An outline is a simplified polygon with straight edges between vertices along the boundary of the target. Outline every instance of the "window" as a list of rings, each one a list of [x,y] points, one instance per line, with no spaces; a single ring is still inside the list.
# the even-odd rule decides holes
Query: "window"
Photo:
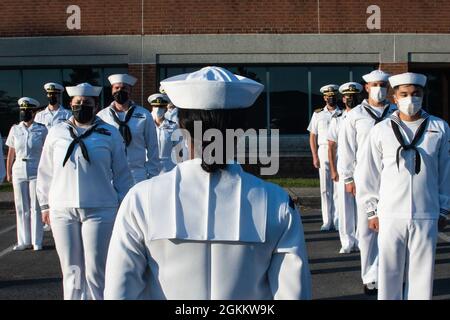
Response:
[[[280,129],[280,134],[305,134],[308,123],[314,109],[325,105],[320,89],[324,85],[333,83],[339,85],[351,81],[363,83],[362,76],[375,69],[375,65],[280,65],[274,66],[252,65],[221,65],[234,73],[242,75],[264,84],[265,89],[256,102],[249,110],[249,125],[255,129],[266,128]],[[190,72],[200,69],[203,65],[184,65],[159,66],[159,80],[182,73]],[[364,98],[365,93],[361,96]]]
[[[43,87],[46,82],[56,82],[66,86],[72,86],[83,82],[87,82],[93,85],[103,87],[102,93],[100,97],[100,103],[101,107],[109,105],[112,101],[111,90],[111,86],[107,78],[109,75],[117,73],[127,73],[129,69],[125,66],[109,67],[84,67],[62,68],[40,68],[18,69],[8,69],[0,70],[0,129],[2,137],[6,137],[12,125],[18,122],[19,118],[19,109],[17,102],[20,97],[27,96],[38,100],[44,107],[48,103],[45,91]],[[69,105],[69,96],[64,92],[62,104],[65,106]]]
[[[0,112],[1,134],[3,138],[6,138],[9,132],[11,126],[16,123],[19,117],[19,108],[17,102],[22,95],[21,70],[0,70]]]
[[[280,129],[280,134],[285,134],[298,133],[299,128],[306,128],[308,124],[309,120],[308,72],[307,67],[287,66],[269,67],[270,81],[270,128],[275,129]]]

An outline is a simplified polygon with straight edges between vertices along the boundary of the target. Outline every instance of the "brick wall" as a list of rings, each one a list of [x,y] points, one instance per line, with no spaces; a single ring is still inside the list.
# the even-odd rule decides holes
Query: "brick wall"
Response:
[[[149,34],[185,34],[228,33],[232,34],[247,33],[315,33],[319,32],[324,33],[364,33],[375,32],[398,33],[450,33],[450,0],[431,0],[427,1],[415,0],[406,1],[392,0],[363,1],[359,0],[281,0],[276,1],[268,0],[183,0],[145,0],[144,9],[144,33]],[[142,27],[141,18],[142,13],[141,0],[130,0],[118,2],[89,0],[59,1],[3,0],[0,5],[0,11],[4,19],[0,19],[0,37],[20,36],[63,35],[141,34]],[[369,16],[366,12],[368,5],[377,4],[381,10],[381,30],[369,30],[365,24]],[[69,16],[66,12],[67,7],[74,4],[81,8],[81,30],[67,30],[66,21]]]
[[[156,65],[128,65],[128,73],[138,79],[137,83],[133,88],[132,95],[132,99],[139,104],[146,107],[149,107],[147,101],[148,96],[154,93],[158,92],[159,88],[156,88]],[[141,89],[143,84],[144,90],[143,95]],[[141,78],[143,74],[143,79]]]

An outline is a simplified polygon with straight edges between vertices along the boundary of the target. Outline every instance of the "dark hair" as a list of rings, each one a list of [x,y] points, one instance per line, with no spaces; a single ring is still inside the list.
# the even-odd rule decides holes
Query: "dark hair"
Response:
[[[244,130],[246,129],[246,109],[230,109],[226,110],[222,109],[214,110],[205,110],[183,109],[179,108],[178,114],[180,127],[187,130],[192,137],[194,137],[194,121],[202,121],[202,137],[203,139],[204,132],[209,129],[216,129],[220,131],[225,139],[226,137],[226,129],[236,129],[240,128]],[[223,158],[221,163],[206,163],[202,153],[202,162],[201,167],[207,172],[211,173],[221,169],[225,169],[227,165],[226,162],[226,153],[223,149]],[[202,151],[212,142],[202,141]],[[223,146],[226,146],[225,140]]]

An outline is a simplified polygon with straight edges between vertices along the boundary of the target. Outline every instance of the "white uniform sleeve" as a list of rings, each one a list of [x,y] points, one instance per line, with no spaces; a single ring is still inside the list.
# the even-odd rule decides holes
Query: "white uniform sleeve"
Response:
[[[348,179],[353,178],[355,166],[356,158],[357,145],[356,136],[356,131],[354,125],[354,123],[351,119],[350,114],[346,117],[346,121],[343,121],[343,136],[340,142],[338,150],[338,158],[340,159],[338,162],[338,172],[342,172],[341,173],[344,179]]]
[[[12,126],[9,133],[5,143],[8,147],[15,148],[14,143],[15,138],[14,136],[15,126],[16,125]]]
[[[274,299],[290,299],[311,299],[312,288],[311,285],[311,276],[309,268],[307,253],[305,244],[303,228],[300,215],[297,211],[287,205],[286,214],[282,219],[286,225],[285,230],[274,251],[268,273],[269,281]]]
[[[366,212],[369,214],[369,218],[374,218],[379,199],[379,195],[382,167],[382,150],[378,132],[379,127],[373,127],[369,134],[368,143],[365,144],[360,151],[362,156],[361,158],[360,169],[365,173],[361,177],[361,181],[358,185],[358,191],[360,199],[364,203]]]
[[[441,214],[448,215],[450,210],[450,132],[449,125],[445,122],[445,130],[443,138],[440,145],[439,154],[439,194]]]
[[[52,134],[53,130],[51,128],[44,143],[44,144],[39,163],[37,176],[36,191],[38,201],[41,207],[41,210],[45,210],[49,208],[49,195],[50,187],[52,183],[54,163],[53,162],[53,143]]]
[[[137,196],[136,188],[132,188],[126,196],[119,209],[115,222],[109,247],[106,266],[104,300],[132,299],[141,299],[145,298],[145,289],[148,284],[146,276],[148,262],[147,261],[148,254],[145,244],[144,232],[140,226],[145,225],[144,218],[144,214],[145,208],[140,201]]]
[[[126,156],[125,149],[125,145],[122,136],[117,132],[119,131],[115,131],[111,134],[116,135],[113,139],[113,148],[112,161],[113,185],[119,197],[119,202],[121,202],[133,184],[133,179],[131,175]]]
[[[335,142],[339,141],[338,140],[337,124],[338,120],[337,118],[332,118],[329,125],[327,137],[327,140]]]
[[[310,133],[317,135],[318,133],[317,119],[316,112],[314,112],[310,121],[309,125],[307,129]]]
[[[6,171],[4,155],[3,144],[3,139],[1,135],[0,136],[0,183],[2,183],[3,182],[6,175]]]
[[[160,173],[160,167],[159,150],[157,136],[156,127],[152,118],[153,117],[149,117],[146,121],[145,132],[144,131],[145,137],[145,141],[147,152],[147,160],[145,164],[146,172],[149,178],[156,176]]]

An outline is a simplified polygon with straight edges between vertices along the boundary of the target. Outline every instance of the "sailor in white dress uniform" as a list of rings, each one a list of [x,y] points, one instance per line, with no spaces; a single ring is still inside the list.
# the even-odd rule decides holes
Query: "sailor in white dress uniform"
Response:
[[[60,104],[61,96],[64,91],[64,87],[57,83],[53,82],[49,82],[44,85],[44,89],[47,94],[48,104],[46,108],[36,114],[35,118],[35,122],[45,125],[48,130],[53,126],[61,122],[65,121],[71,117],[72,113],[71,111],[66,109]],[[43,231],[50,231],[51,227],[44,223]]]
[[[378,232],[379,265],[378,299],[384,300],[399,299],[431,299],[433,294],[433,280],[438,223],[443,230],[447,222],[447,218],[450,208],[450,128],[444,120],[430,115],[422,110],[423,93],[427,78],[423,74],[405,73],[391,77],[389,80],[395,92],[395,99],[399,110],[373,128],[361,159],[361,165],[365,167],[366,175],[361,177],[361,186],[359,190],[369,218],[369,227]]]
[[[354,101],[357,101],[357,96],[362,92],[362,87],[359,83],[353,82],[349,82],[339,86],[339,92],[343,95],[342,99],[345,106],[344,112],[340,113],[335,113],[332,118],[330,123],[328,132],[329,154],[329,159],[331,175],[332,179],[337,183],[338,202],[337,206],[339,215],[339,234],[341,245],[340,254],[349,253],[354,251],[358,251],[356,235],[356,225],[357,221],[355,200],[353,196],[346,192],[344,180],[340,178],[341,173],[337,170],[340,159],[338,156],[339,142],[343,137],[343,125],[348,114],[355,105]]]
[[[301,219],[288,195],[283,189],[244,172],[238,163],[207,163],[205,159],[192,155],[190,160],[180,163],[171,171],[137,185],[131,189],[120,207],[109,249],[106,273],[105,299],[307,299],[311,297],[311,281]],[[186,123],[192,130],[194,120],[204,115],[203,124],[225,132],[226,128],[235,128],[242,117],[233,117],[238,110],[252,105],[263,89],[261,84],[218,67],[206,67],[196,72],[163,80],[162,85],[172,102],[179,107],[180,123]],[[225,120],[215,122],[206,116],[216,114],[218,120]],[[221,117],[225,113],[229,114],[228,121]],[[226,95],[229,99],[219,100]]]
[[[160,170],[158,152],[159,154],[156,129],[153,118],[148,110],[130,100],[132,86],[136,83],[137,79],[127,74],[117,74],[107,77],[112,86],[112,92],[114,100],[109,106],[97,113],[97,116],[109,124],[115,126],[120,132],[125,142],[128,162],[135,183],[151,178],[159,174]]]
[[[328,142],[327,137],[329,124],[333,116],[342,112],[337,106],[337,95],[339,86],[331,84],[322,87],[320,91],[323,95],[326,103],[325,107],[316,109],[311,119],[308,129],[310,133],[310,146],[313,158],[313,164],[315,168],[319,170],[322,216],[323,224],[320,229],[324,231],[335,229],[336,231],[338,228],[337,193],[337,184],[332,180],[329,163],[328,152]]]
[[[182,155],[177,155],[177,148],[174,147],[183,140],[176,135],[172,136],[179,127],[177,123],[171,120],[164,118],[167,110],[167,106],[170,102],[170,99],[164,94],[157,93],[148,97],[148,101],[152,108],[152,114],[156,127],[158,140],[159,154],[161,173],[169,171],[174,168],[177,163],[182,161]]]
[[[104,272],[109,241],[119,204],[133,183],[126,159],[124,143],[117,129],[94,116],[98,105],[98,97],[102,87],[94,87],[86,83],[76,86],[66,88],[71,100],[73,115],[70,119],[51,128],[46,139],[38,171],[37,193],[43,214],[43,219],[51,223],[56,248],[60,261],[63,277],[64,299],[102,299],[104,287]]]
[[[387,98],[388,74],[380,70],[375,70],[370,73],[362,76],[366,83],[365,88],[369,94],[369,98],[353,109],[348,115],[345,122],[343,139],[338,151],[338,157],[340,160],[338,164],[338,169],[341,173],[340,179],[344,179],[346,191],[355,196],[357,215],[357,235],[361,258],[361,275],[363,284],[364,292],[369,295],[375,295],[377,290],[378,266],[377,234],[368,228],[367,223],[367,216],[364,208],[364,204],[359,200],[358,189],[358,178],[369,173],[359,169],[359,162],[361,164],[362,148],[367,142],[370,130],[374,125],[387,117],[396,109],[396,105],[391,105]]]
[[[60,103],[61,99],[61,95],[64,91],[64,87],[58,83],[50,82],[44,85],[44,88],[47,93],[47,96],[49,103],[45,109],[36,114],[35,121],[44,125],[49,129],[53,126],[70,118],[73,113],[69,110],[65,109]]]
[[[12,126],[6,142],[6,144],[9,148],[8,152],[7,167],[8,176],[7,180],[13,183],[17,222],[17,244],[13,250],[22,250],[33,247],[34,251],[42,250],[43,230],[41,213],[38,201],[36,195],[36,188],[37,170],[41,155],[42,150],[47,134],[47,130],[45,126],[34,121],[35,114],[40,107],[38,100],[26,97],[22,97],[18,102],[20,109],[20,123]]]

